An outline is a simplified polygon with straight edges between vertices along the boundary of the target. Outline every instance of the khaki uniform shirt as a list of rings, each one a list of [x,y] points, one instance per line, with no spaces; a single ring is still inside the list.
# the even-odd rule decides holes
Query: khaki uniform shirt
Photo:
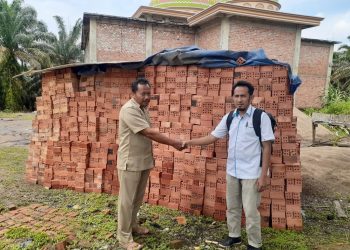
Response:
[[[149,169],[154,166],[154,162],[152,148],[152,141],[138,132],[151,127],[151,122],[147,110],[141,109],[139,104],[134,99],[130,99],[121,109],[119,117],[119,146],[117,163],[118,169],[130,171],[141,171]]]

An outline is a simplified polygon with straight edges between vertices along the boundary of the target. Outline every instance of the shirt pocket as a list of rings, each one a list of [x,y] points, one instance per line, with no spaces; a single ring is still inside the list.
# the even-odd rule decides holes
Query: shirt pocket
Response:
[[[257,137],[254,129],[253,122],[251,121],[247,121],[245,124],[245,133],[248,138],[252,139],[256,139]]]

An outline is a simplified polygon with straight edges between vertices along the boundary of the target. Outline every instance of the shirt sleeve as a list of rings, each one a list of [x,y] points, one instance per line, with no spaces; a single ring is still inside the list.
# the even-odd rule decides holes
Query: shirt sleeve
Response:
[[[264,141],[274,141],[275,139],[274,133],[272,128],[271,121],[268,115],[264,112],[263,111],[261,118],[261,140]]]
[[[142,111],[136,109],[132,107],[127,107],[123,112],[121,117],[126,124],[131,130],[134,134],[135,134],[147,128],[150,128],[150,126],[146,119],[143,117],[141,113]]]
[[[226,122],[227,120],[228,114],[226,114],[222,119],[215,129],[211,134],[213,136],[217,138],[222,138],[226,136],[228,134]]]

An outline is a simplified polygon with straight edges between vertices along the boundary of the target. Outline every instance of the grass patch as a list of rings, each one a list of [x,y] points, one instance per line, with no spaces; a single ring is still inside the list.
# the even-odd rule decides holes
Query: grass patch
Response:
[[[6,211],[5,205],[1,201],[10,200],[15,201],[18,207],[35,203],[39,203],[62,209],[68,212],[77,211],[78,215],[71,223],[74,229],[75,238],[71,242],[70,249],[100,249],[107,246],[117,249],[118,242],[116,238],[117,226],[117,197],[113,195],[75,192],[70,190],[47,190],[40,186],[27,184],[23,179],[25,169],[24,165],[28,152],[26,148],[20,147],[11,147],[7,148],[0,148],[0,188],[9,191],[0,193],[0,214]],[[210,218],[201,216],[197,217],[180,212],[157,206],[145,205],[140,208],[140,221],[152,231],[148,237],[135,237],[136,241],[144,244],[146,249],[169,249],[169,243],[174,240],[181,240],[185,243],[183,249],[192,249],[196,247],[200,249],[217,249],[216,245],[206,245],[205,240],[218,241],[227,235],[227,227],[225,222],[217,222]],[[331,221],[327,220],[327,215],[334,215],[334,210],[324,211],[311,208],[305,208],[306,218],[304,222],[305,230],[301,233],[294,232],[285,230],[281,231],[268,228],[263,229],[263,241],[265,250],[313,249],[325,246],[348,243],[350,220],[339,220],[335,219]],[[48,238],[47,235],[36,232],[30,232],[24,228],[17,228],[8,232],[5,238],[0,239],[0,249],[18,249],[19,244],[24,242],[29,234],[37,246],[30,249],[41,249],[41,244],[53,244],[57,239]],[[176,220],[176,216],[185,216],[187,220],[187,225],[179,225]],[[240,249],[245,249],[244,244],[247,244],[247,238],[244,228],[242,232],[243,244]]]
[[[264,228],[263,231],[264,241],[264,245],[266,250],[306,250],[308,249],[306,237],[301,233],[285,230],[278,231],[271,228]]]
[[[0,149],[0,167],[1,173],[10,174],[9,179],[17,178],[16,174],[17,175],[22,175],[24,172],[25,168],[24,164],[28,157],[28,149],[24,147],[5,147]]]
[[[320,110],[321,113],[331,114],[342,115],[350,115],[350,100],[348,101],[342,101],[331,103]]]
[[[18,249],[33,250],[40,249],[45,246],[49,244],[57,242],[61,237],[55,238],[50,238],[46,233],[42,232],[36,232],[24,227],[16,227],[10,229],[5,233],[5,237],[0,242],[1,249],[17,250]]]
[[[309,116],[312,116],[312,113],[316,112],[319,113],[329,114],[342,115],[350,115],[350,101],[337,101],[339,102],[334,102],[327,105],[320,109],[312,108],[307,108],[302,111]]]
[[[0,114],[0,119],[3,118],[9,119],[26,120],[34,120],[32,119],[36,116],[35,115],[34,113],[19,113],[5,112],[1,111]]]

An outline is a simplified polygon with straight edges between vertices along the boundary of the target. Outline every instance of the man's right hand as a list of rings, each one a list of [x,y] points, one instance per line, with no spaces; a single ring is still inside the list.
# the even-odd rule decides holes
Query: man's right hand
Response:
[[[186,146],[185,142],[180,141],[176,141],[172,146],[176,149],[180,151],[184,150],[187,146]]]

